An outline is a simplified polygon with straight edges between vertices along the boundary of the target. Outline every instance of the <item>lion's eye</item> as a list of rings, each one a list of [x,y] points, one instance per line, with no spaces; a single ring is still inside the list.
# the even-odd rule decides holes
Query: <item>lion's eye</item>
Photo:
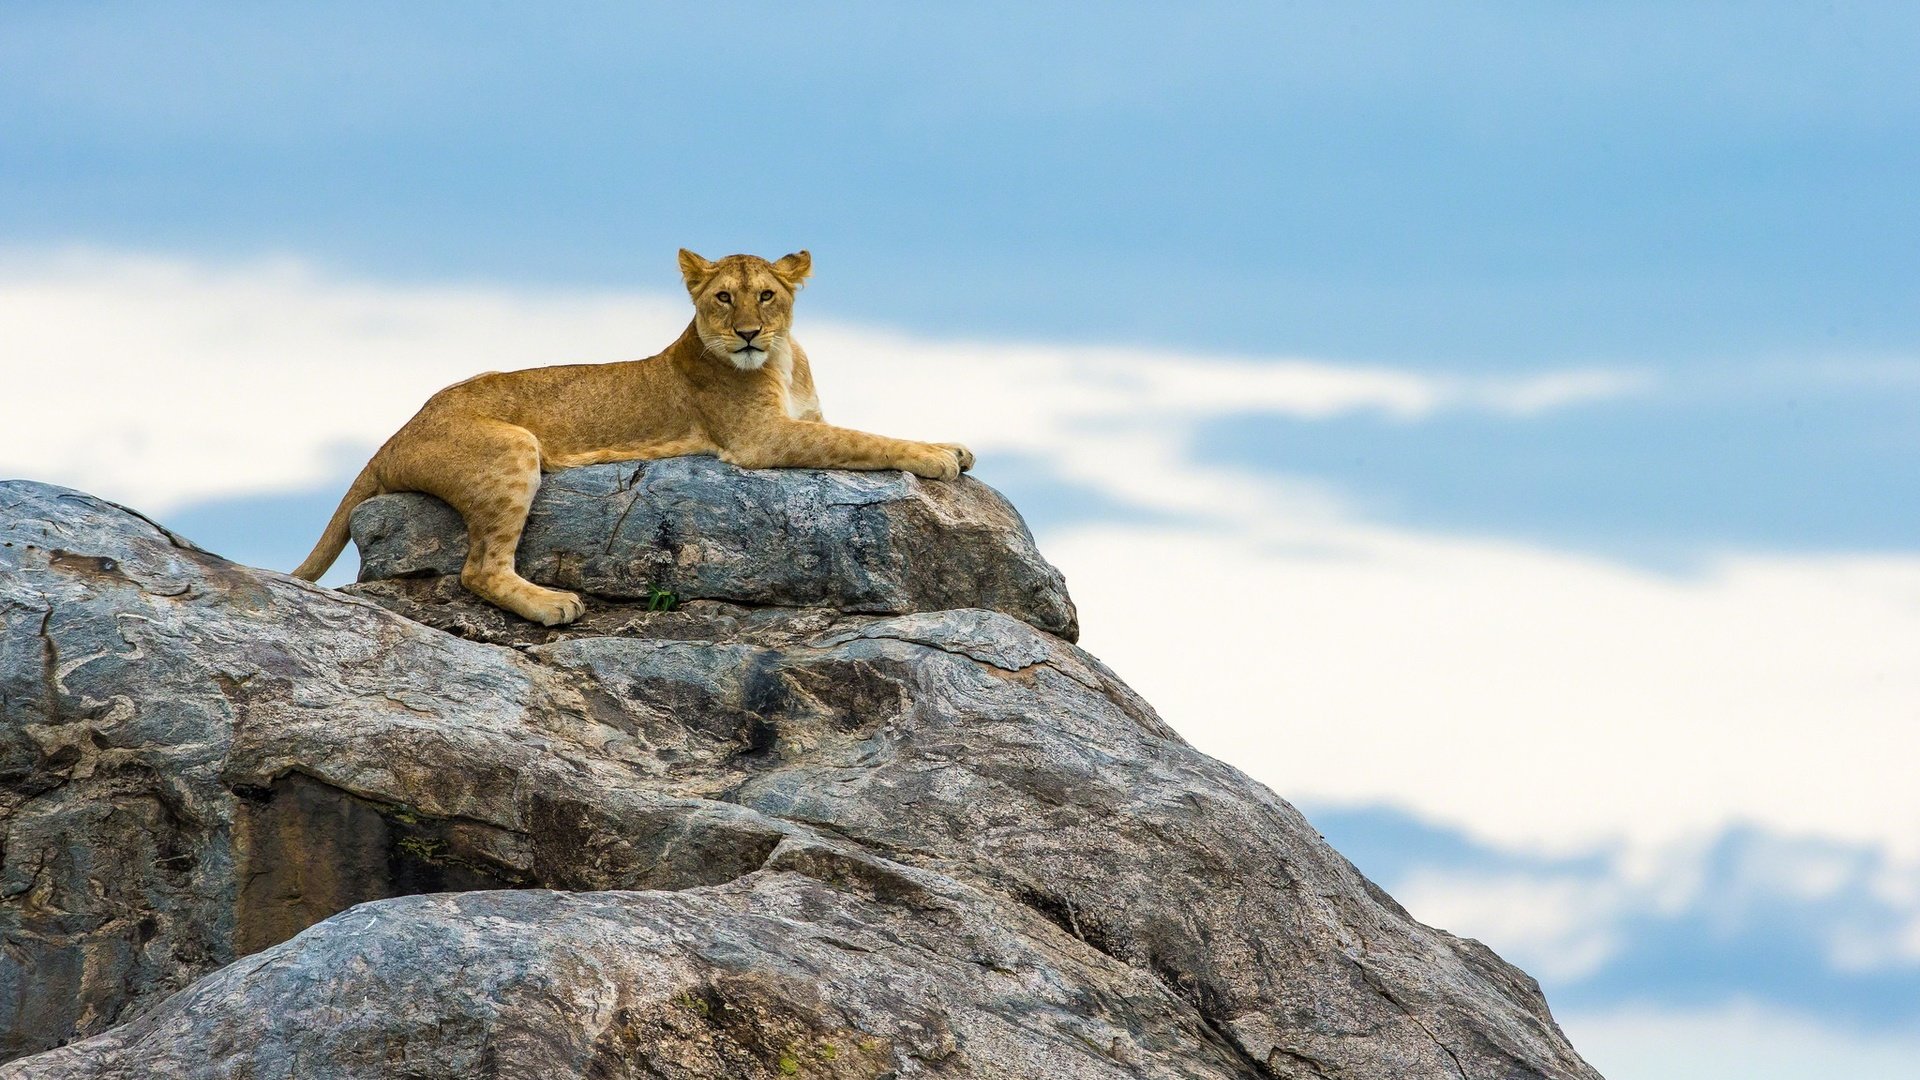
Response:
[[[730,304],[732,299],[730,292],[726,291],[721,291],[716,294],[716,299],[725,304]]]
[[[771,301],[774,297],[774,294],[772,290],[763,290],[760,294],[760,301],[763,303]]]

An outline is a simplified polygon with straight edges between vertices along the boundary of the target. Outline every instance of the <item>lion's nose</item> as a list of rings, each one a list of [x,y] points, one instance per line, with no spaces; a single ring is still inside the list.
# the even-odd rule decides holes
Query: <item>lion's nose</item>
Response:
[[[750,344],[756,336],[760,333],[760,329],[748,330],[735,329],[735,333],[745,342]]]

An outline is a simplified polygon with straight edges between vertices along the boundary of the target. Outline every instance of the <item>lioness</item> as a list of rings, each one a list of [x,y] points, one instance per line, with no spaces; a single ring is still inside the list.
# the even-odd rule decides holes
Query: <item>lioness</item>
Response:
[[[549,627],[574,621],[585,607],[575,593],[539,587],[516,574],[514,555],[543,472],[595,463],[707,453],[744,468],[793,467],[906,470],[926,478],[950,480],[972,467],[975,456],[961,444],[902,441],[824,423],[807,357],[790,333],[794,296],[812,270],[806,250],[773,261],[737,254],[714,263],[682,248],[678,262],[696,312],[686,331],[661,354],[639,361],[559,366],[481,375],[439,391],[379,449],[351,485],[310,556],[292,573],[311,582],[326,572],[347,543],[349,515],[360,502],[382,493],[420,490],[454,506],[467,523],[470,547],[460,579],[469,590],[502,608]]]

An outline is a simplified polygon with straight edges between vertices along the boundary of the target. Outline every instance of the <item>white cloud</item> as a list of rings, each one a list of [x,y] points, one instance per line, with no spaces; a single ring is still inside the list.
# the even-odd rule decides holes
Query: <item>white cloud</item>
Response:
[[[1911,982],[1920,976],[1920,952],[1912,948],[1920,916],[1912,891],[1920,887],[1920,864],[1889,858],[1879,846],[1839,844],[1740,828],[1707,842],[1678,843],[1659,848],[1625,848],[1570,860],[1509,855],[1462,860],[1450,853],[1426,857],[1417,852],[1401,852],[1408,865],[1385,883],[1399,901],[1421,920],[1482,941],[1549,984],[1575,986],[1621,960],[1642,971],[1677,937],[1707,936],[1791,956],[1823,953],[1825,971],[1845,975],[1888,975]],[[1819,993],[1778,982],[1763,988],[1789,1002],[1812,1003]],[[1677,969],[1694,962],[1686,956],[1669,956],[1664,962]]]
[[[1919,856],[1920,787],[1911,784],[1911,763],[1920,753],[1920,559],[1726,557],[1700,578],[1673,579],[1621,565],[1525,546],[1331,522],[1279,521],[1230,529],[1097,525],[1050,538],[1047,552],[1069,572],[1089,644],[1193,740],[1306,802],[1386,801],[1510,847],[1584,848],[1617,840],[1662,847],[1743,820],[1775,830],[1881,843]]]
[[[1134,683],[1189,737],[1298,799],[1398,804],[1496,843],[1562,848],[1618,841],[1657,849],[1738,821],[1913,850],[1920,791],[1905,775],[1920,746],[1920,559],[1725,555],[1698,577],[1677,579],[1535,546],[1380,527],[1354,517],[1332,492],[1194,461],[1187,446],[1198,423],[1248,409],[1321,417],[1366,410],[1411,420],[1450,408],[1531,414],[1653,387],[1634,373],[1586,370],[1515,379],[1452,378],[1343,364],[926,340],[802,321],[831,420],[888,432],[968,441],[985,455],[1033,454],[1064,478],[1183,524],[1100,524],[1047,537],[1083,608],[1086,643]],[[16,255],[0,260],[0,362],[7,369],[0,470],[71,484],[160,514],[197,499],[326,483],[391,432],[436,388],[482,370],[649,355],[684,325],[683,300],[612,293],[386,285],[328,277],[292,262],[230,266],[97,254]]]
[[[1392,883],[1396,899],[1423,922],[1487,942],[1504,957],[1543,981],[1571,982],[1593,974],[1613,959],[1620,947],[1621,922],[1638,898],[1618,881],[1579,874],[1531,874],[1515,871],[1492,873],[1426,869]]]
[[[1913,1080],[1920,1057],[1920,1034],[1909,1032],[1862,1032],[1831,1027],[1792,1013],[1750,1005],[1737,1004],[1707,1009],[1635,1008],[1614,1011],[1573,1013],[1559,1017],[1564,1031],[1594,1067],[1614,1080]]]

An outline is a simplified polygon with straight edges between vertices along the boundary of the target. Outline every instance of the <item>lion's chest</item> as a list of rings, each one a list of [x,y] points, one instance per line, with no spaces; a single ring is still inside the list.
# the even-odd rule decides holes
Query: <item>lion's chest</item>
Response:
[[[793,384],[793,361],[791,353],[781,349],[767,361],[767,367],[773,372],[784,410],[789,418],[798,419],[807,412],[809,403],[799,399],[795,392]]]

